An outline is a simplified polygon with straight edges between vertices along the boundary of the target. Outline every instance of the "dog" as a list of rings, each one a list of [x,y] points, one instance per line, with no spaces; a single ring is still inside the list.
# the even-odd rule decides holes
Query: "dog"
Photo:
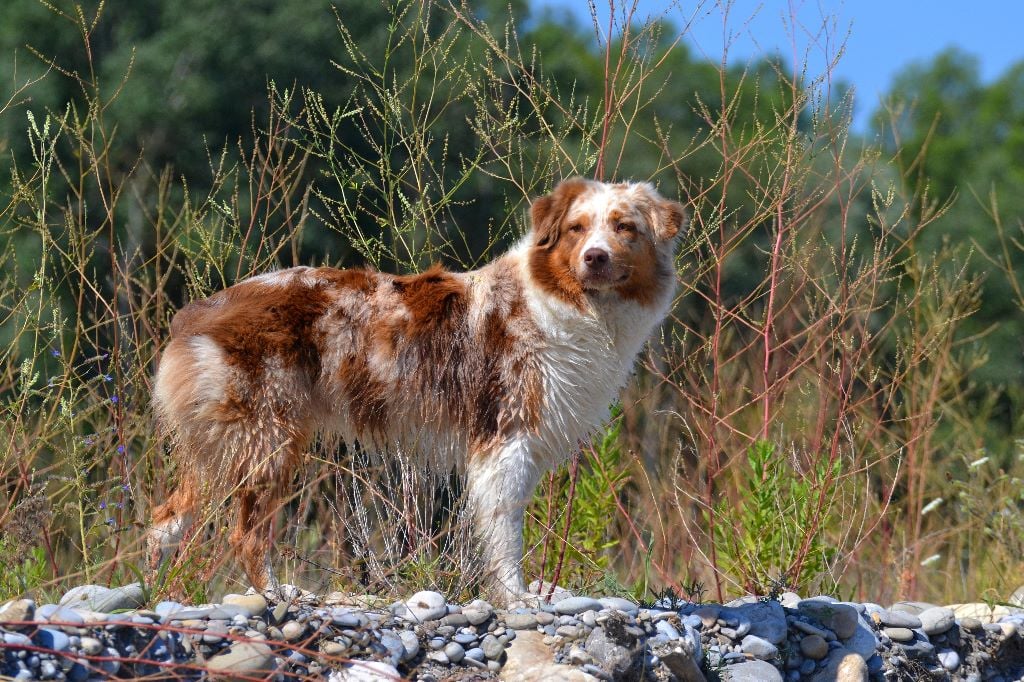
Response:
[[[406,456],[437,472],[457,471],[464,475],[468,505],[494,600],[506,602],[526,593],[522,567],[524,510],[542,474],[563,462],[602,425],[649,335],[667,316],[675,291],[674,247],[686,221],[683,205],[664,198],[648,183],[607,183],[572,177],[530,205],[531,230],[512,249],[480,269],[457,274],[435,266],[420,274],[399,276],[371,270],[295,267],[253,277],[181,309],[172,319],[170,339],[159,361],[152,400],[161,432],[169,434],[179,485],[156,510],[146,544],[153,567],[168,558],[205,504],[232,496],[236,522],[228,541],[254,587],[261,590],[274,584],[269,553],[271,518],[286,496],[310,442],[319,434],[335,436],[388,456]]]

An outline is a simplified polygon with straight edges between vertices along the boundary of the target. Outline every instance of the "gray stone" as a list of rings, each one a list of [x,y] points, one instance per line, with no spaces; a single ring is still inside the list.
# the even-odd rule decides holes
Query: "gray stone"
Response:
[[[553,623],[557,618],[551,613],[543,611],[539,611],[534,614],[536,622],[541,625],[547,625]]]
[[[568,597],[554,604],[556,613],[566,615],[575,615],[583,612],[587,610],[600,610],[603,606],[598,600],[587,597]]]
[[[465,653],[465,660],[472,661],[483,662],[487,659],[483,651],[480,647],[474,647],[469,649]]]
[[[842,640],[843,646],[847,649],[859,655],[866,660],[874,656],[880,643],[878,637],[872,628],[862,619],[857,623],[857,628],[853,636]]]
[[[36,641],[40,647],[57,651],[65,651],[69,649],[70,645],[70,640],[68,635],[58,630],[44,627],[37,630],[34,636]]]
[[[265,613],[268,607],[268,603],[264,596],[257,594],[246,595],[232,594],[224,595],[223,603],[235,606],[243,610],[245,618],[262,617]]]
[[[449,613],[449,614],[441,618],[439,622],[443,625],[448,625],[456,627],[463,627],[469,624],[468,618],[462,613]]]
[[[337,677],[330,676],[340,682],[379,682],[404,679],[395,667],[383,661],[353,661],[340,670]]]
[[[404,648],[404,654],[402,658],[402,662],[406,662],[416,657],[420,650],[420,642],[414,631],[404,630],[398,633]]]
[[[219,621],[211,621],[208,624],[205,632],[202,637],[203,642],[209,644],[215,644],[221,642],[228,633],[227,623]]]
[[[729,666],[725,669],[731,682],[783,682],[783,677],[781,672],[771,664],[760,660],[753,660],[749,661],[743,661]]]
[[[450,662],[447,656],[444,651],[434,650],[427,653],[427,659],[433,662],[437,663],[441,665],[448,665]]]
[[[91,584],[86,584],[71,588],[63,595],[59,601],[59,605],[66,605],[82,603],[94,597],[98,597],[110,592],[109,588],[103,586]]]
[[[299,640],[304,634],[306,629],[305,625],[296,621],[288,621],[281,627],[281,631],[286,641],[291,642]]]
[[[488,634],[483,639],[481,643],[481,648],[484,654],[487,659],[496,660],[500,659],[505,650],[505,645],[494,635]]]
[[[145,593],[140,583],[134,583],[109,590],[103,593],[93,595],[84,601],[84,606],[96,612],[105,613],[141,608],[145,603]]]
[[[800,640],[800,652],[806,657],[813,660],[822,660],[827,656],[829,649],[828,643],[823,638],[818,635],[809,635]]]
[[[154,611],[163,618],[184,610],[184,606],[178,602],[174,601],[161,601],[154,606]]]
[[[569,662],[573,665],[581,666],[593,663],[592,657],[582,648],[574,645],[574,646],[570,648],[568,655]]]
[[[643,644],[630,630],[627,617],[613,612],[602,627],[594,629],[587,638],[584,648],[608,675],[616,679],[628,679],[631,672],[642,662]]]
[[[911,642],[902,643],[901,645],[905,653],[912,659],[929,658],[934,652],[935,647],[924,637],[919,635]]]
[[[957,652],[953,650],[942,650],[937,653],[937,658],[941,666],[946,670],[950,672],[954,672],[960,667],[960,658]]]
[[[895,642],[908,642],[913,640],[915,635],[911,629],[902,627],[885,627],[882,632]]]
[[[330,657],[336,657],[344,655],[348,650],[348,646],[341,642],[330,640],[325,640],[320,643],[320,649],[323,654]]]
[[[682,638],[679,632],[671,623],[661,620],[655,623],[655,630],[660,634],[670,640]]]
[[[561,625],[556,630],[556,634],[566,638],[567,639],[575,639],[580,636],[580,627],[573,625]]]
[[[797,605],[802,599],[799,594],[789,591],[781,593],[779,600],[782,605],[787,608],[791,608],[795,609]]]
[[[103,643],[98,639],[91,637],[81,637],[80,646],[83,653],[93,656],[98,655],[103,651]]]
[[[719,616],[721,611],[720,607],[713,605],[704,605],[692,611],[694,615],[701,619],[704,628],[709,628],[715,625]]]
[[[361,628],[367,626],[369,622],[368,618],[363,613],[342,608],[336,608],[331,611],[331,618],[333,623],[342,628]]]
[[[794,618],[789,622],[793,628],[805,634],[812,635],[817,635],[827,640],[831,634],[833,636],[835,635],[829,631],[798,619]]]
[[[629,600],[618,597],[603,597],[598,600],[603,608],[614,610],[621,611],[630,615],[636,616],[639,611],[639,606]]]
[[[504,617],[506,627],[516,630],[526,630],[536,628],[538,621],[534,614],[530,613],[507,613]]]
[[[878,621],[884,626],[893,627],[908,628],[912,629],[922,627],[921,619],[916,615],[906,612],[886,610],[877,611]]]
[[[936,607],[927,609],[918,614],[921,623],[921,627],[928,636],[946,633],[955,623],[955,615],[952,609],[941,607]]]
[[[815,673],[810,682],[867,682],[869,678],[868,668],[864,658],[841,647],[834,649],[826,660],[826,665]]]
[[[453,640],[464,646],[471,644],[477,641],[478,637],[475,633],[469,632],[458,632],[452,638]]]
[[[388,650],[390,663],[395,667],[405,658],[406,652],[404,644],[402,639],[392,631],[385,631],[380,634],[379,642]]]
[[[444,653],[451,662],[458,663],[465,657],[465,650],[462,645],[461,645],[456,642],[449,642],[444,648]]]
[[[68,606],[57,606],[53,608],[48,608],[53,605],[45,605],[37,609],[34,618],[37,621],[47,621],[66,625],[79,626],[85,624],[85,617],[76,610]],[[101,618],[98,622],[102,622],[106,620],[106,614],[103,614]]]
[[[816,620],[827,628],[832,630],[841,640],[851,637],[855,633],[859,617],[857,610],[847,604],[825,602],[817,600],[804,600],[799,603],[798,610],[803,614]]]
[[[784,609],[778,602],[770,601],[747,604],[737,608],[722,609],[719,615],[723,618],[736,618],[738,622],[736,628],[736,637],[742,639],[748,632],[777,645],[784,641],[788,631],[788,627]]]
[[[416,622],[423,622],[437,620],[447,615],[447,604],[442,594],[432,591],[420,591],[405,601],[405,605],[407,610],[406,619]]]
[[[762,638],[752,634],[747,634],[740,643],[740,651],[761,660],[768,660],[776,658],[779,652],[777,647],[770,642]]]
[[[32,621],[35,615],[36,607],[35,601],[31,599],[16,599],[6,603],[3,607],[0,607],[0,622],[23,622]]]
[[[927,609],[932,608],[936,605],[927,602],[907,601],[899,601],[890,606],[889,610],[903,612],[917,615]]]

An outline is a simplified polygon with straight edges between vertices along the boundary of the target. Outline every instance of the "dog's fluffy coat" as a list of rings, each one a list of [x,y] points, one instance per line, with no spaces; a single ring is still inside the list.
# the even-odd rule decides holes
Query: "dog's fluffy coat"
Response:
[[[174,317],[155,381],[154,404],[159,423],[171,437],[180,479],[178,487],[156,511],[148,545],[154,563],[170,553],[200,508],[217,495],[233,494],[238,517],[230,541],[252,583],[262,589],[272,577],[268,561],[270,517],[286,496],[308,445],[317,433],[331,434],[390,455],[414,458],[437,471],[459,470],[465,474],[470,508],[490,579],[499,592],[494,598],[512,598],[525,591],[521,567],[523,511],[541,474],[563,461],[601,424],[651,330],[665,317],[674,293],[673,247],[684,220],[683,207],[660,196],[648,183],[611,184],[571,178],[531,205],[532,230],[511,250],[480,270],[454,274],[435,267],[419,275],[397,276],[366,270],[298,267],[253,277],[183,309]]]

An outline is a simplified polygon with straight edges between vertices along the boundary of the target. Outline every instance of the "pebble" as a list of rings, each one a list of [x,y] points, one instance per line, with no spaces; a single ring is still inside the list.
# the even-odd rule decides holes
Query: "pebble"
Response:
[[[820,635],[809,635],[800,640],[800,650],[803,655],[812,660],[823,660],[828,654],[829,648],[827,643]]]
[[[304,634],[306,629],[305,625],[296,621],[288,621],[281,627],[281,631],[285,640],[291,642],[299,640]]]
[[[555,611],[559,614],[570,615],[576,615],[588,610],[602,610],[602,605],[598,600],[587,597],[577,596],[573,596],[561,600],[554,604]]]
[[[465,655],[465,650],[462,645],[461,645],[456,642],[449,642],[444,648],[443,652],[449,661],[457,663],[463,659]]]
[[[941,666],[946,670],[950,672],[954,672],[960,667],[960,658],[957,652],[952,650],[943,650],[938,652],[937,653],[937,658]]]
[[[16,599],[5,603],[3,607],[0,607],[0,622],[21,622],[32,621],[35,615],[36,605],[35,601],[31,599]]]
[[[924,610],[917,615],[921,622],[921,627],[928,636],[945,633],[955,624],[955,615],[952,609],[940,607],[935,607]]]
[[[409,620],[424,622],[438,620],[447,614],[447,605],[444,596],[437,592],[431,591],[422,591],[416,593],[405,602],[406,609],[408,610]]]
[[[915,635],[913,631],[908,628],[902,627],[887,627],[882,630],[891,640],[898,642],[908,642],[913,640]]]
[[[602,607],[606,609],[620,611],[629,615],[636,616],[639,611],[639,606],[629,600],[618,597],[603,597],[598,600]]]
[[[273,652],[268,645],[261,642],[236,641],[221,653],[208,659],[205,664],[209,670],[215,673],[220,672],[231,672],[255,676],[259,673],[272,672],[276,667]]]
[[[235,606],[243,610],[243,614],[245,618],[261,617],[266,611],[268,607],[268,602],[262,595],[256,594],[247,595],[229,594],[223,598],[223,603]]]
[[[803,600],[798,605],[798,611],[814,619],[835,633],[838,638],[843,639],[850,637],[855,633],[859,616],[857,610],[847,604],[833,603],[815,600]]]
[[[751,661],[744,661],[728,666],[727,670],[731,682],[783,682],[782,674],[772,664],[759,660],[753,660]]]
[[[183,662],[201,654],[220,677],[316,677],[339,682],[360,666],[341,667],[343,662],[373,659],[380,669],[415,678],[422,663],[451,668],[450,676],[499,672],[511,655],[507,646],[517,635],[556,645],[551,660],[585,670],[598,679],[627,679],[636,665],[658,675],[694,680],[698,663],[733,680],[840,680],[883,679],[889,671],[926,671],[934,677],[979,674],[979,679],[1009,681],[1019,672],[995,674],[1004,651],[1020,650],[1024,616],[1009,612],[991,625],[965,615],[957,626],[954,608],[920,604],[916,611],[816,598],[792,602],[798,610],[784,609],[779,602],[740,598],[725,606],[684,604],[676,610],[640,608],[629,600],[567,595],[555,604],[503,611],[480,599],[464,605],[448,604],[442,594],[425,590],[389,607],[380,599],[375,607],[338,605],[369,602],[340,599],[328,605],[295,588],[296,602],[278,603],[276,595],[225,595],[224,603],[188,607],[173,601],[160,602],[153,610],[131,610],[114,616],[93,611],[85,604],[101,605],[134,589],[83,586],[64,595],[65,604],[36,605],[30,600],[15,600],[0,607],[0,615],[29,611],[41,627],[15,632],[0,619],[0,640],[8,649],[0,661],[0,676],[22,679],[43,677],[52,665],[54,678],[86,682],[90,675],[142,677],[159,672],[131,659],[146,655],[154,660]],[[165,631],[156,636],[143,626],[162,622],[196,629],[194,635]],[[301,649],[273,650],[262,639],[298,642],[308,638]],[[17,649],[32,645],[71,653],[64,659]],[[74,656],[120,656],[120,661],[76,662]],[[45,621],[59,618],[75,627],[48,626]],[[783,669],[782,646],[789,652]]]
[[[877,611],[879,622],[884,626],[893,627],[908,628],[912,629],[922,627],[921,619],[917,616],[906,612],[886,610]]]
[[[536,616],[531,613],[508,613],[505,617],[506,626],[514,630],[526,630],[535,628],[538,623]]]

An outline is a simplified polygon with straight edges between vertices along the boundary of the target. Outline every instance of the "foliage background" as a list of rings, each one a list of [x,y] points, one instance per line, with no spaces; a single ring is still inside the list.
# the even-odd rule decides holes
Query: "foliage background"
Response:
[[[975,593],[1001,600],[1021,582],[1020,381],[1024,367],[1020,183],[1024,178],[1024,63],[983,85],[972,56],[949,50],[930,63],[907,65],[865,138],[848,135],[846,87],[771,58],[729,67],[694,56],[668,20],[639,26],[621,14],[607,44],[567,14],[533,11],[526,1],[475,0],[467,5],[243,0],[113,0],[106,2],[17,2],[0,25],[0,232],[3,246],[2,349],[2,596],[26,589],[55,589],[72,579],[128,580],[138,571],[140,534],[171,475],[147,415],[148,378],[170,315],[186,301],[271,267],[313,262],[413,270],[435,262],[471,268],[503,249],[522,231],[527,202],[570,174],[650,179],[693,206],[692,236],[678,265],[683,291],[665,336],[655,342],[609,433],[584,452],[580,466],[551,475],[533,507],[531,572],[646,598],[663,587],[769,591],[785,584],[855,594],[869,583],[884,596],[956,601]],[[286,543],[313,558],[288,570],[334,565],[319,579],[393,587],[409,580],[471,590],[436,554],[447,547],[431,503],[402,523],[367,490],[322,472],[305,473],[290,509]],[[326,540],[344,524],[319,494],[333,494],[376,510],[384,524],[405,523],[400,546]],[[166,589],[201,590],[209,571],[230,584],[230,570],[218,564],[162,577]],[[415,558],[367,567],[370,550]]]

